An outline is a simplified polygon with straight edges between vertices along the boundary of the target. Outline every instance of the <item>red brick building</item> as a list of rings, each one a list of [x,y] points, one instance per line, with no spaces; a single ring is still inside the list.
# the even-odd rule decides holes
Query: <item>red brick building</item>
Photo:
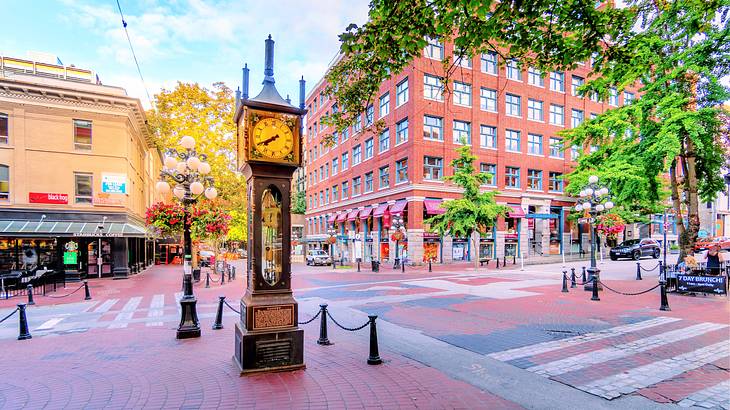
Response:
[[[587,246],[588,228],[571,224],[566,217],[573,203],[563,192],[566,182],[560,178],[574,167],[575,155],[593,147],[562,149],[562,140],[555,134],[560,130],[586,120],[610,107],[630,101],[635,95],[631,92],[612,92],[609,101],[577,96],[575,89],[582,84],[590,70],[590,61],[569,72],[540,73],[532,68],[519,69],[515,61],[501,61],[496,53],[462,59],[444,94],[440,78],[444,76],[441,59],[452,54],[453,45],[432,43],[424,50],[424,54],[402,72],[383,82],[372,105],[357,124],[336,136],[336,145],[330,149],[322,144],[322,137],[333,132],[321,123],[321,118],[337,109],[336,102],[324,95],[325,82],[321,79],[307,97],[306,145],[307,206],[305,236],[310,245],[327,249],[328,228],[339,233],[334,255],[350,259],[354,258],[353,239],[359,233],[363,241],[364,259],[394,259],[394,247],[390,218],[398,214],[405,219],[407,240],[400,242],[400,250],[406,250],[409,262],[418,264],[430,256],[441,262],[470,259],[474,252],[467,238],[438,237],[428,232],[423,220],[437,211],[441,201],[460,197],[460,189],[442,180],[454,172],[450,164],[462,142],[469,144],[478,158],[476,167],[492,175],[484,190],[499,190],[498,202],[512,206],[513,211],[480,240],[480,257],[525,256],[541,255],[578,252],[581,237]],[[367,125],[381,119],[387,128],[377,135]]]

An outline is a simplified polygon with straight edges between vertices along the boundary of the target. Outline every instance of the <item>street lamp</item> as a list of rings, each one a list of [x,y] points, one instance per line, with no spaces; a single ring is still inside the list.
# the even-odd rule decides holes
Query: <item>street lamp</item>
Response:
[[[596,260],[596,217],[602,213],[608,211],[614,207],[614,203],[611,201],[608,188],[598,184],[599,179],[596,175],[591,175],[588,180],[588,184],[579,193],[578,203],[575,207],[575,210],[584,214],[588,218],[583,218],[591,225],[591,266],[587,270],[589,276],[588,280],[584,285],[584,289],[588,291],[593,291],[593,276],[600,281],[600,271],[597,267]],[[601,285],[597,282],[598,291],[602,289]]]
[[[394,264],[393,268],[396,269],[400,266],[399,247],[400,233],[405,234],[405,228],[403,219],[400,215],[396,215],[392,217],[392,226],[395,230],[395,239],[396,237],[395,246],[395,253]],[[402,228],[403,232],[400,232]]]
[[[162,194],[167,194],[172,190],[173,195],[182,203],[185,212],[184,223],[184,267],[183,286],[184,294],[180,301],[181,307],[181,318],[177,333],[177,339],[200,337],[200,329],[196,309],[196,300],[193,294],[192,277],[192,243],[190,229],[190,206],[196,203],[201,196],[211,200],[217,197],[217,191],[213,185],[215,180],[208,175],[212,169],[206,161],[206,155],[198,153],[195,149],[196,141],[192,136],[185,136],[180,139],[181,150],[172,148],[168,150],[164,159],[164,167],[160,172],[160,180],[156,185],[156,190]],[[175,186],[171,189],[168,179],[175,182]]]
[[[334,245],[336,242],[336,236],[337,230],[332,227],[327,229],[327,233],[329,236],[328,240],[329,246],[329,251],[333,270],[334,269],[336,269],[336,264],[334,256]]]

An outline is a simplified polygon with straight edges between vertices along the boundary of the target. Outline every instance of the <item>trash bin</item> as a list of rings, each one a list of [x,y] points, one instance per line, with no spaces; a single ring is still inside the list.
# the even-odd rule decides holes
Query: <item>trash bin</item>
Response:
[[[379,268],[380,262],[376,260],[372,260],[372,271],[375,272],[379,272]]]
[[[197,282],[198,281],[200,281],[201,271],[201,269],[199,268],[194,268],[192,272],[193,276],[193,280]]]

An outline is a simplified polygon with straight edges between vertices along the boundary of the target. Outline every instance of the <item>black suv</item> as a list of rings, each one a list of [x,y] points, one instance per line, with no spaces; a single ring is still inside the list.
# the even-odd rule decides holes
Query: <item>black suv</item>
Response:
[[[610,250],[610,259],[615,261],[619,258],[630,258],[634,260],[638,260],[643,256],[651,256],[655,259],[659,258],[661,252],[659,244],[656,240],[650,239],[633,239],[631,240],[627,240]]]

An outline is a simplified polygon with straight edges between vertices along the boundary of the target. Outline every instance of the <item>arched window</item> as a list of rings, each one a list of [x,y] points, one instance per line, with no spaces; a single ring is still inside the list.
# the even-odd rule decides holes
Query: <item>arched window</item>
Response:
[[[8,200],[9,198],[10,187],[9,172],[9,167],[5,165],[0,165],[0,200]]]

